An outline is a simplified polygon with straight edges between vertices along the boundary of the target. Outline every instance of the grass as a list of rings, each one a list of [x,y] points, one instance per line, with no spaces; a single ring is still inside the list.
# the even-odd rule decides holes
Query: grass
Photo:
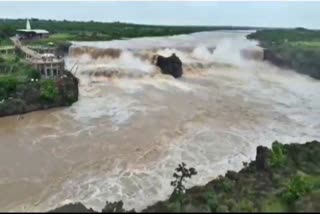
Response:
[[[32,45],[44,45],[46,46],[50,44],[48,43],[53,43],[55,45],[59,44],[66,41],[71,41],[75,39],[77,37],[71,34],[65,33],[56,33],[58,34],[53,34],[51,35],[47,38],[30,42],[27,44]]]
[[[47,38],[39,40],[29,42],[28,44],[31,45],[49,45],[49,43],[53,43],[55,45],[61,44],[66,42],[77,41],[100,41],[98,40],[104,41],[113,39],[113,37],[107,34],[103,34],[84,32],[82,33],[60,33],[52,34]]]
[[[8,38],[2,38],[4,39],[0,39],[0,47],[5,46],[12,46],[13,45],[10,39]]]

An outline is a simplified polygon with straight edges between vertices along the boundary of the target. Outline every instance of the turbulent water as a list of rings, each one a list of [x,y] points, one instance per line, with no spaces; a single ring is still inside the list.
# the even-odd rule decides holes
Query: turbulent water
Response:
[[[135,39],[105,42],[74,43],[66,60],[69,68],[80,80],[80,99],[71,107],[29,113],[19,120],[15,117],[0,118],[0,203],[1,211],[45,211],[67,203],[78,201],[97,210],[101,210],[106,201],[124,200],[125,208],[140,210],[156,201],[166,199],[172,191],[170,184],[174,168],[182,161],[197,169],[198,173],[188,185],[202,185],[229,169],[238,171],[242,166],[242,162],[254,158],[257,144],[269,146],[275,139],[285,143],[306,141],[320,138],[320,82],[289,70],[282,70],[265,62],[261,61],[262,53],[255,42],[246,40],[245,36],[250,32],[242,31],[215,31],[168,37]],[[170,76],[162,75],[157,67],[152,64],[152,55],[157,54],[168,56],[175,52],[184,64],[184,76],[180,79],[175,79]]]

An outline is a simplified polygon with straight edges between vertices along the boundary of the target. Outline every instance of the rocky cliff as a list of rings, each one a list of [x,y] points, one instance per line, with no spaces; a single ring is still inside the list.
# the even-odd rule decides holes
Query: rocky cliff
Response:
[[[78,100],[78,79],[71,74],[70,72],[66,72],[66,74],[54,80],[47,80],[31,81],[19,83],[13,85],[14,88],[7,97],[6,99],[0,100],[0,116],[5,116],[25,113],[37,110],[42,110],[54,107],[70,106],[70,105]]]

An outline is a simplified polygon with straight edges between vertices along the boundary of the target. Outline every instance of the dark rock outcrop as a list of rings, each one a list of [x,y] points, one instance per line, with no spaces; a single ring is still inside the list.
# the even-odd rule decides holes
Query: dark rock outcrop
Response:
[[[269,168],[268,161],[271,154],[271,152],[267,147],[259,146],[257,147],[256,162],[255,162],[257,170],[267,170]]]
[[[119,202],[106,202],[106,204],[104,208],[102,209],[102,213],[118,213],[131,212],[135,212],[134,210],[126,211],[123,207],[123,202],[121,201],[117,201]]]
[[[235,181],[239,180],[239,176],[240,177],[238,173],[237,172],[228,170],[226,174],[226,177],[230,179],[230,180],[234,180]]]
[[[173,54],[169,57],[164,57],[160,55],[156,55],[154,61],[155,59],[155,64],[160,68],[163,74],[167,74],[171,75],[175,78],[177,78],[181,77],[183,73],[182,64],[181,60],[174,54]]]
[[[67,204],[63,206],[50,211],[48,212],[51,213],[98,213],[98,212],[92,209],[90,209],[84,206],[83,204],[79,203],[74,203],[72,204]],[[106,202],[106,204],[104,208],[103,208],[101,212],[104,213],[116,213],[135,212],[135,210],[125,211],[127,210],[123,209],[123,202],[121,201],[117,201],[119,202]]]
[[[263,60],[264,60],[268,61],[277,66],[285,68],[290,66],[289,62],[288,62],[279,55],[268,49],[264,49],[263,56]]]
[[[54,209],[56,210],[49,211],[49,213],[94,213],[96,212],[92,209],[89,209],[84,206],[83,204],[79,203],[76,203],[72,204],[67,204],[61,207]]]

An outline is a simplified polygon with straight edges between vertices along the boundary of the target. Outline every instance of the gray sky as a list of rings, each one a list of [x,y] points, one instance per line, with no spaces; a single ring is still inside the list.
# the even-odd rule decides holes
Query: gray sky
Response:
[[[135,23],[152,24],[181,25],[218,25],[251,26],[284,27],[303,27],[320,29],[320,2],[195,2],[140,2],[96,2],[92,1],[84,2],[33,2],[0,2],[0,18],[32,18],[54,19],[61,20],[65,19],[70,20],[118,21]]]

